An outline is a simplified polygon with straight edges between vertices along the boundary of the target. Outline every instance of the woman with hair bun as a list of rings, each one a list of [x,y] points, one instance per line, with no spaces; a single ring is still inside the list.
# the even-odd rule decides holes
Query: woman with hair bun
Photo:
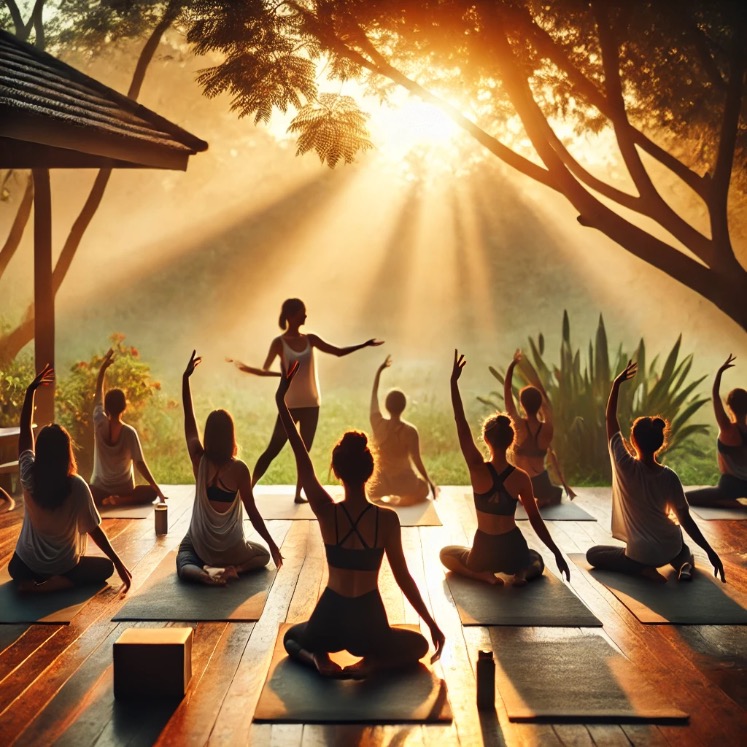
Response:
[[[507,411],[517,430],[517,437],[513,452],[516,465],[529,474],[537,503],[541,507],[560,503],[562,496],[562,488],[551,483],[544,461],[548,458],[558,475],[571,500],[575,498],[575,494],[565,481],[556,456],[551,447],[554,431],[552,407],[539,379],[535,376],[537,386],[529,385],[522,388],[519,393],[519,401],[527,417],[522,418],[514,402],[512,384],[514,368],[522,361],[522,352],[517,349],[507,369],[504,382],[504,401]]]
[[[408,569],[404,555],[398,516],[393,510],[374,505],[366,498],[365,485],[374,470],[374,458],[368,446],[366,433],[347,431],[332,450],[332,469],[344,486],[344,499],[336,504],[320,484],[302,438],[296,428],[285,398],[299,367],[295,364],[281,377],[276,397],[280,420],[287,433],[295,456],[299,477],[318,522],[324,543],[328,567],[328,582],[309,620],[291,627],[285,634],[284,645],[290,657],[328,677],[361,679],[376,671],[415,666],[428,650],[428,642],[419,632],[390,627],[378,586],[378,576],[384,553],[389,561],[395,580],[407,599],[429,628],[435,649],[431,661],[439,659],[445,638],[430,614]],[[343,669],[329,658],[329,653],[343,650],[362,658],[355,664]]]
[[[280,372],[269,370],[277,356],[280,360],[283,370],[288,370],[294,362],[298,362],[298,372],[288,392],[287,403],[294,423],[298,424],[305,447],[310,450],[312,446],[317,427],[321,400],[314,356],[314,347],[325,353],[342,357],[366,347],[380,345],[384,342],[373,338],[361,344],[340,348],[325,341],[317,335],[300,332],[300,328],[305,322],[307,317],[305,304],[299,298],[290,298],[283,302],[278,323],[283,333],[272,341],[268,354],[262,368],[258,368],[230,359],[243,372],[261,376],[280,376]],[[268,446],[258,459],[253,472],[253,487],[259,481],[287,441],[286,434],[278,417]],[[307,503],[301,496],[301,484],[299,479],[296,486],[295,503]]]
[[[687,492],[686,496],[690,505],[729,508],[744,508],[738,499],[747,497],[747,390],[740,388],[733,389],[727,394],[726,403],[733,417],[728,416],[720,395],[721,375],[728,369],[734,366],[735,356],[729,355],[725,363],[721,365],[715,376],[712,395],[715,415],[719,430],[717,443],[718,455],[718,464],[721,475],[717,486]]]
[[[620,386],[637,374],[637,364],[631,361],[613,382],[606,410],[606,424],[613,478],[612,487],[612,536],[626,543],[624,547],[612,546],[594,546],[586,552],[587,561],[596,568],[643,576],[661,583],[668,581],[656,568],[669,564],[676,570],[678,581],[691,581],[695,564],[693,556],[683,539],[682,528],[706,552],[716,575],[725,581],[724,569],[720,559],[704,537],[692,518],[680,480],[676,473],[656,460],[657,453],[665,446],[666,421],[659,417],[638,417],[632,426],[631,441],[636,456],[630,454],[623,441],[617,416],[617,407]],[[679,525],[669,518],[670,508],[675,512]]]
[[[513,586],[521,586],[542,575],[544,568],[542,557],[535,551],[528,548],[526,541],[515,522],[514,513],[520,500],[537,535],[555,556],[559,570],[569,579],[570,575],[567,563],[552,539],[538,511],[529,474],[508,462],[507,452],[513,443],[515,435],[513,424],[508,416],[498,413],[487,419],[483,426],[483,439],[490,451],[490,460],[486,462],[474,441],[465,414],[457,382],[466,363],[465,358],[455,350],[451,382],[451,395],[460,446],[467,465],[473,490],[478,525],[472,547],[448,546],[441,550],[440,557],[443,566],[456,573],[495,585],[503,585],[503,580],[496,573],[513,574]]]

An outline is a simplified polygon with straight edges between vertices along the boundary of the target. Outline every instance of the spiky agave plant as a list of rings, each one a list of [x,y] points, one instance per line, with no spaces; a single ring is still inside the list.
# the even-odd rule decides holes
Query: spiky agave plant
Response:
[[[667,453],[686,447],[688,439],[696,434],[709,432],[707,425],[688,422],[708,400],[695,391],[705,377],[689,381],[693,358],[691,353],[680,360],[681,334],[677,339],[659,371],[659,355],[648,364],[645,344],[642,338],[634,354],[630,354],[620,344],[611,355],[603,318],[601,313],[594,341],[589,341],[586,357],[582,362],[581,349],[572,347],[569,315],[564,311],[559,364],[546,363],[544,335],[528,338],[528,350],[514,373],[515,396],[521,386],[540,382],[545,389],[552,404],[555,423],[554,448],[571,484],[608,483],[611,477],[605,430],[605,409],[612,379],[631,357],[638,362],[638,374],[631,384],[621,389],[618,413],[623,433],[628,433],[631,423],[640,415],[661,415],[671,423]],[[502,391],[505,371],[489,367],[490,372],[501,385],[500,391],[491,391],[487,397],[478,397],[479,401],[493,409],[504,408]]]

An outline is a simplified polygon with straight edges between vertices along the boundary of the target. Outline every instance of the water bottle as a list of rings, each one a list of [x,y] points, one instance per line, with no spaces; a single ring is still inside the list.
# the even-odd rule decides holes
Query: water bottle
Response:
[[[492,651],[479,651],[476,669],[477,669],[476,684],[477,708],[480,710],[493,710],[495,707],[495,664]]]
[[[165,535],[168,531],[168,506],[164,503],[158,503],[155,507],[155,533],[158,535]]]

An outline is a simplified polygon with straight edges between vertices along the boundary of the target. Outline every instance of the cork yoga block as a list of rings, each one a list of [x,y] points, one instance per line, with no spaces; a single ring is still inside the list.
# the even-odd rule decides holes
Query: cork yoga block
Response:
[[[191,655],[193,632],[191,627],[169,627],[165,628],[132,628],[125,630],[113,645],[114,683],[114,696],[120,699],[171,697],[183,698],[191,678]]]

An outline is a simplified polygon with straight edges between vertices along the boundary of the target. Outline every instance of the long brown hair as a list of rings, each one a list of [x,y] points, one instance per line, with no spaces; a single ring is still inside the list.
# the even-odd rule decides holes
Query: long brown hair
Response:
[[[35,459],[33,467],[33,498],[41,507],[52,510],[60,507],[70,494],[72,485],[71,477],[77,474],[77,466],[74,454],[72,440],[65,428],[57,424],[50,424],[41,429],[36,440],[35,449]]]

